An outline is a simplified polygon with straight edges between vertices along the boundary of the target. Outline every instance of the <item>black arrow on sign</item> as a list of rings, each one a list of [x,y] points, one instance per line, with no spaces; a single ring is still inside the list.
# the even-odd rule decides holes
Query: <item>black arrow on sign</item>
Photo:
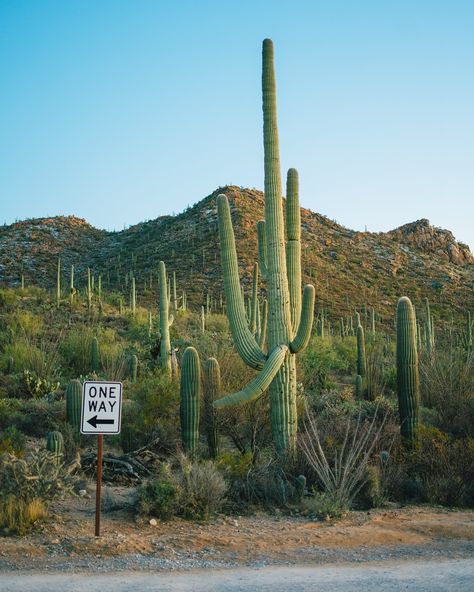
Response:
[[[87,422],[95,428],[99,425],[108,424],[114,424],[114,420],[112,419],[99,419],[98,420],[97,415],[87,420]]]

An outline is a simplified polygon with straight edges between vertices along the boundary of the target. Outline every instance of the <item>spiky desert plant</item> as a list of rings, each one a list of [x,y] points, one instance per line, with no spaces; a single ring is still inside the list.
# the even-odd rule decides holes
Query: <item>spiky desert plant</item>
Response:
[[[21,289],[24,290],[25,288],[25,281],[24,274],[21,274]]]
[[[416,329],[416,319],[414,309],[409,297],[403,297],[398,300],[397,311],[397,343],[396,347],[397,369],[397,386],[400,420],[400,433],[411,448],[416,444],[418,436],[419,412],[419,374]]]
[[[131,382],[134,383],[137,381],[138,373],[138,359],[137,355],[134,354],[130,356],[129,363],[129,369]]]
[[[309,339],[313,321],[314,299],[314,286],[306,285],[301,299],[301,274],[300,213],[298,191],[298,175],[296,169],[289,169],[287,178],[286,225],[286,250],[283,212],[276,109],[276,92],[273,59],[273,42],[267,38],[263,43],[263,72],[262,76],[264,128],[265,220],[258,223],[260,270],[267,283],[268,317],[268,356],[259,346],[247,323],[243,298],[241,294],[235,241],[229,206],[226,196],[218,195],[218,219],[221,253],[228,318],[235,346],[245,363],[260,372],[257,377],[241,391],[227,396],[213,403],[217,408],[249,402],[256,399],[269,387],[272,432],[276,450],[281,456],[295,447],[297,427],[296,388],[296,354],[305,348]]]
[[[177,294],[177,287],[176,276],[176,272],[174,271],[172,276],[173,282],[172,286],[173,306],[173,313],[176,315],[178,308],[178,306],[177,301],[178,303]]]
[[[152,334],[153,330],[153,318],[152,313],[153,312],[149,311],[148,316],[148,337],[150,338]]]
[[[160,260],[159,267],[160,295],[160,336],[161,341],[160,346],[160,367],[165,370],[167,374],[171,375],[172,370],[171,365],[171,353],[170,328],[173,321],[173,315],[169,315],[169,310],[168,287],[166,272],[166,267],[164,262]]]
[[[259,315],[259,322],[258,331],[256,335],[256,339],[258,344],[261,349],[263,349],[265,345],[267,331],[268,313],[268,304],[266,298],[262,304],[262,311]]]
[[[64,441],[62,433],[58,431],[52,431],[47,434],[46,443],[46,449],[54,455],[55,459],[58,464],[60,463],[62,458],[64,446]]]
[[[200,409],[201,387],[201,376],[200,361],[198,353],[196,349],[192,347],[187,347],[183,355],[181,366],[180,391],[180,416],[182,444],[185,451],[190,454],[194,454],[197,450],[199,437],[199,423]]]
[[[82,386],[80,380],[74,379],[69,382],[66,388],[66,417],[67,421],[71,426],[75,434],[79,434],[80,430],[82,395]]]
[[[60,307],[61,293],[61,260],[62,259],[58,258],[57,267],[57,277],[56,298],[56,305],[58,309]]]
[[[206,363],[204,369],[204,390],[203,403],[204,427],[208,444],[209,456],[216,459],[218,451],[218,436],[216,411],[213,405],[214,401],[218,399],[220,395],[221,384],[220,371],[220,367],[218,361],[214,358],[209,358]]]
[[[206,324],[206,319],[205,310],[204,306],[201,306],[200,319],[200,327],[201,333],[204,333],[205,332]]]
[[[371,331],[372,335],[375,335],[376,333],[376,325],[375,310],[372,306],[371,311]]]
[[[91,368],[92,372],[97,373],[99,370],[99,363],[100,359],[99,352],[99,343],[97,337],[93,337],[91,343]]]

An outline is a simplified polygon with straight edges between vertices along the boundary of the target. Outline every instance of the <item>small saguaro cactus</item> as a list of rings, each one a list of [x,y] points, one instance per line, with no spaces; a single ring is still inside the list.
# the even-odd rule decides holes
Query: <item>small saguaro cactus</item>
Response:
[[[216,459],[218,451],[218,436],[216,411],[213,405],[214,401],[220,397],[220,367],[218,361],[214,358],[209,358],[206,363],[204,369],[204,392],[203,403],[204,427],[208,444],[209,456]]]
[[[361,324],[359,318],[359,323],[356,330],[357,348],[357,374],[361,376],[364,379],[366,375],[366,362],[365,339],[364,330]]]
[[[58,431],[52,431],[47,434],[46,443],[46,449],[54,455],[55,459],[58,464],[60,463],[63,455],[64,442],[62,433]]]
[[[72,307],[74,300],[75,293],[74,282],[74,265],[71,265],[70,280],[70,304]]]
[[[137,381],[138,373],[138,359],[137,355],[133,354],[130,358],[129,361],[129,365],[130,379],[133,384]]]
[[[265,353],[248,326],[243,298],[241,293],[235,241],[228,201],[225,195],[218,196],[218,222],[228,319],[234,343],[244,362],[252,368],[260,371],[257,377],[241,391],[227,396],[213,403],[218,408],[252,401],[261,396],[269,387],[273,440],[278,454],[283,455],[295,447],[297,430],[296,383],[296,354],[305,348],[309,340],[313,322],[314,300],[314,286],[306,285],[301,299],[301,229],[297,170],[289,169],[287,179],[286,224],[286,246],[281,183],[276,106],[276,90],[273,59],[273,42],[267,38],[263,43],[263,67],[262,80],[264,125],[265,219],[258,223],[259,253],[259,266],[262,277],[266,280],[268,307],[268,354]]]
[[[91,273],[90,268],[87,268],[87,292],[88,306],[89,312],[92,308],[92,296],[91,277]]]
[[[80,380],[74,379],[69,382],[66,388],[66,417],[67,421],[71,426],[76,434],[78,434],[80,430],[82,396],[82,386]]]
[[[434,322],[433,318],[431,314],[430,306],[428,298],[425,298],[425,345],[428,355],[432,354],[435,345],[434,330]]]
[[[363,380],[361,375],[357,374],[355,380],[355,393],[356,397],[358,400],[362,399],[363,395]]]
[[[135,316],[136,312],[136,284],[135,277],[132,277],[131,286],[131,294],[130,298],[131,308],[132,315]]]
[[[418,436],[419,412],[419,376],[417,342],[417,332],[415,312],[410,299],[406,297],[401,297],[398,302],[397,309],[397,342],[396,347],[397,369],[397,390],[399,407],[401,435],[411,448],[416,444]]]
[[[168,286],[165,263],[160,260],[159,267],[160,297],[160,337],[161,341],[160,346],[160,366],[165,370],[167,374],[171,376],[172,371],[171,362],[171,353],[170,328],[173,321],[173,315],[169,315],[169,309]]]
[[[183,355],[181,366],[180,391],[180,411],[181,437],[184,450],[190,454],[194,454],[197,450],[199,438],[199,423],[200,409],[201,387],[201,376],[200,361],[198,353],[196,349],[192,347],[187,347]]]
[[[58,309],[60,307],[61,293],[61,260],[62,259],[58,258],[57,267],[57,278],[56,303]]]
[[[100,358],[99,353],[99,343],[97,337],[93,337],[91,343],[91,368],[92,372],[97,373],[99,370],[99,362]]]
[[[172,287],[173,307],[173,314],[176,315],[178,308],[178,303],[177,305],[178,300],[177,295],[177,290],[176,273],[177,272],[173,271],[172,280],[173,280]]]
[[[200,319],[200,327],[201,333],[204,333],[206,328],[206,319],[205,310],[204,306],[201,306]]]

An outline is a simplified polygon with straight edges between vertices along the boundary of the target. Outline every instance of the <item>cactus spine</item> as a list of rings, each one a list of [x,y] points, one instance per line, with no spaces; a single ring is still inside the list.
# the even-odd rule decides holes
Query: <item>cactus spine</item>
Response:
[[[397,388],[399,407],[401,434],[411,448],[416,444],[418,434],[419,412],[419,377],[415,312],[410,299],[406,297],[401,297],[398,302],[397,309],[397,343],[396,347],[397,367]]]
[[[166,272],[166,267],[164,262],[160,260],[159,267],[160,295],[160,332],[161,336],[160,359],[160,366],[165,370],[167,374],[171,376],[171,350],[170,333],[169,329],[172,322],[172,317],[169,316],[169,307],[168,292]]]
[[[241,295],[235,242],[228,201],[224,195],[218,196],[218,216],[221,253],[228,318],[235,346],[245,363],[251,367],[261,371],[257,378],[241,391],[214,402],[216,407],[244,403],[259,397],[269,386],[273,440],[278,454],[283,455],[294,447],[296,440],[297,422],[296,399],[296,371],[295,354],[305,348],[309,339],[313,321],[314,299],[314,286],[306,285],[301,302],[301,273],[298,180],[296,170],[290,168],[287,181],[287,249],[285,239],[276,110],[276,92],[273,59],[273,43],[267,38],[263,43],[263,64],[262,83],[264,127],[265,219],[258,224],[260,270],[267,283],[268,317],[268,356],[264,353],[252,334],[247,323],[243,299]]]
[[[54,455],[56,463],[60,464],[63,453],[64,443],[63,437],[61,432],[57,431],[52,431],[47,434],[46,443],[46,449]]]
[[[75,379],[69,382],[66,388],[66,415],[67,421],[73,429],[75,434],[79,434],[80,430],[82,396],[82,386],[80,381]]]
[[[91,366],[92,372],[97,373],[99,369],[99,343],[97,337],[93,337],[91,344]]]
[[[218,361],[214,358],[209,358],[206,363],[204,370],[204,396],[203,401],[204,423],[209,452],[209,456],[214,459],[217,457],[218,449],[218,439],[216,411],[213,405],[214,401],[220,397],[220,367]]]
[[[197,451],[199,436],[199,421],[200,407],[201,385],[201,375],[199,355],[195,348],[187,347],[183,355],[181,368],[180,391],[180,411],[181,433],[183,448],[188,453],[193,454]]]

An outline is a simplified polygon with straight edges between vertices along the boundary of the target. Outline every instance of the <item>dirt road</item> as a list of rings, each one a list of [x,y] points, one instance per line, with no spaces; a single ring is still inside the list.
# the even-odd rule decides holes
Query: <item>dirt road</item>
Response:
[[[99,575],[81,574],[1,574],[0,579],[0,592],[88,592],[93,589],[102,592],[262,592],[306,592],[320,590],[335,592],[353,592],[358,589],[367,592],[398,592],[402,590],[434,592],[474,592],[474,558],[460,560],[408,562],[385,562],[356,565],[285,567],[275,567],[260,569],[200,570],[183,573],[149,573],[125,572]]]

